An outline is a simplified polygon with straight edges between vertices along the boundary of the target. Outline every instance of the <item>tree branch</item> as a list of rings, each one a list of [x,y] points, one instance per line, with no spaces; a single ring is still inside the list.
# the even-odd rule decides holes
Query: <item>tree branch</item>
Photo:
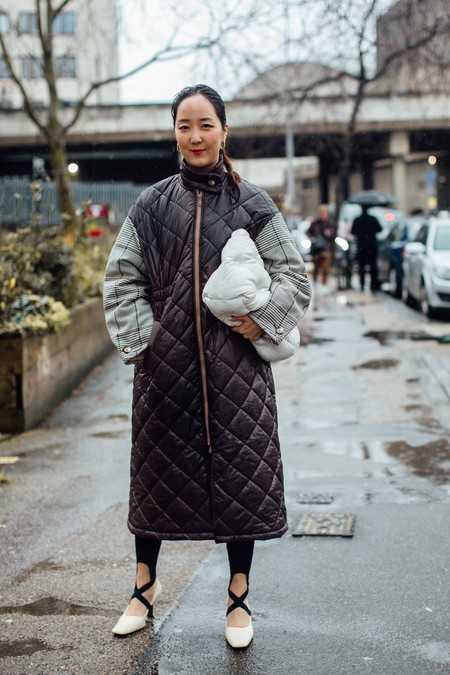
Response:
[[[446,24],[442,25],[442,19],[437,19],[433,25],[428,29],[426,34],[415,42],[406,44],[405,46],[390,53],[388,57],[386,57],[380,69],[378,69],[370,81],[374,81],[385,75],[389,67],[396,61],[406,54],[414,51],[429,44],[436,36],[441,34],[444,35],[448,32],[450,32],[450,21]]]
[[[164,62],[180,58],[200,49],[209,49],[217,43],[218,39],[205,40],[193,45],[189,45],[172,47],[168,46],[159,50],[144,62],[123,74],[107,78],[97,82],[92,83],[83,96],[78,101],[75,107],[75,111],[71,120],[63,127],[65,132],[73,126],[79,119],[85,106],[87,100],[94,91],[101,87],[111,83],[120,81],[133,75],[143,70],[143,69],[156,62]]]
[[[52,17],[53,19],[63,11],[63,9],[73,0],[62,0],[58,6],[53,9],[52,7]]]
[[[39,129],[43,135],[46,135],[46,128],[34,111],[32,104],[27,92],[24,87],[20,77],[15,70],[12,61],[9,51],[5,43],[3,35],[0,30],[0,44],[6,65],[10,73],[11,78],[18,87],[22,95],[23,99],[24,107],[28,115],[33,122]]]

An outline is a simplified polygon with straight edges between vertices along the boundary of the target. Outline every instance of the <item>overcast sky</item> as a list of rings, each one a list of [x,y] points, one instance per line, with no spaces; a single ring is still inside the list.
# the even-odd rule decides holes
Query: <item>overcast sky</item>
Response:
[[[172,39],[178,44],[191,44],[207,34],[211,36],[219,29],[235,23],[239,29],[230,31],[226,53],[215,50],[203,51],[189,57],[164,63],[155,63],[138,74],[120,82],[122,103],[157,102],[169,102],[178,91],[189,83],[204,82],[218,89],[225,99],[231,98],[261,70],[290,59],[318,61],[351,69],[352,51],[342,31],[336,30],[334,16],[327,27],[327,16],[324,10],[327,0],[314,0],[307,10],[295,11],[296,0],[290,0],[290,9],[286,16],[285,9],[288,0],[273,2],[265,0],[159,0],[119,0],[121,8],[119,38],[120,72],[125,72],[137,65]],[[367,8],[367,0],[335,0],[340,8],[351,7],[354,15],[357,8]],[[257,7],[256,17],[252,22],[246,20],[250,7]],[[379,8],[385,10],[394,0],[377,0]],[[298,40],[299,36],[319,34],[319,39]],[[286,51],[285,39],[288,35],[291,47]],[[354,24],[358,24],[359,16],[353,16]],[[253,62],[245,62],[250,55]]]
[[[122,7],[120,22],[119,45],[120,72],[125,72],[139,64],[148,56],[154,53],[172,40],[177,44],[192,44],[209,33],[208,28],[211,24],[217,28],[214,17],[202,10],[206,3],[199,0],[186,0],[182,3],[175,3],[171,0],[120,0]],[[201,81],[220,89],[223,96],[232,95],[239,86],[235,80],[235,87],[227,87],[225,92],[220,70],[214,62],[214,55],[204,50],[197,54],[163,63],[155,63],[136,75],[122,81],[120,85],[122,102],[170,102],[176,93],[186,85]],[[240,5],[258,0],[222,0],[222,6],[233,12]],[[217,23],[222,19],[218,16]]]

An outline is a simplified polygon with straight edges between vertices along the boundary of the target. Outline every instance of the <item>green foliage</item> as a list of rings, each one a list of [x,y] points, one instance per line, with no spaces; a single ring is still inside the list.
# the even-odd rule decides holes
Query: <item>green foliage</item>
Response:
[[[47,296],[40,296],[30,293],[26,293],[17,297],[10,306],[9,319],[5,318],[0,325],[0,334],[40,335],[55,331],[68,324],[70,320],[70,313],[63,303]]]
[[[107,232],[99,239],[85,237],[72,248],[63,242],[60,228],[25,228],[12,232],[2,233],[0,237],[0,334],[19,334],[23,335],[42,334],[57,330],[68,323],[69,319],[68,309],[90,297],[101,296],[104,270],[112,241]]]

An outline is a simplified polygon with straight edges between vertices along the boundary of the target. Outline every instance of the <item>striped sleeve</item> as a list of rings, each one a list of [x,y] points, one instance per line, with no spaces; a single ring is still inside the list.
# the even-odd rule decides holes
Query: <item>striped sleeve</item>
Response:
[[[296,247],[292,237],[280,213],[277,213],[262,229],[255,241],[258,251],[271,278],[271,299],[261,308],[251,313],[251,317],[261,326],[269,340],[277,344],[296,326],[298,321],[308,309],[311,298],[311,286],[308,279],[305,265]]]
[[[153,313],[148,299],[149,283],[137,233],[132,221],[127,216],[112,249],[107,263],[104,282],[104,307],[106,324],[112,340],[125,363],[132,363],[140,359],[148,343],[153,324]]]

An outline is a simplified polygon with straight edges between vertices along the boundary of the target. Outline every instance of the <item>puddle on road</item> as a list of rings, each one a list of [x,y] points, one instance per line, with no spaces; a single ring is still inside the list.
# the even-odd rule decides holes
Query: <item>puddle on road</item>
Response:
[[[397,441],[386,444],[386,452],[392,457],[399,460],[411,469],[415,475],[422,477],[428,478],[438,485],[444,485],[450,482],[450,442],[445,438],[441,438],[423,445],[413,446],[404,441]]]
[[[363,337],[371,338],[377,340],[382,346],[386,346],[391,344],[393,340],[413,339],[413,335],[409,332],[405,331],[400,331],[384,330],[382,331],[370,331],[363,334]]]
[[[110,439],[119,438],[123,436],[124,434],[129,432],[126,430],[119,430],[117,431],[109,431],[97,432],[89,435],[91,437]]]
[[[367,369],[378,370],[392,368],[397,366],[399,362],[397,359],[373,359],[375,360],[370,360],[358,365],[352,366],[353,370],[363,369]]]
[[[16,583],[21,583],[26,580],[30,578],[33,574],[37,574],[43,572],[49,572],[54,571],[56,572],[63,571],[67,568],[63,565],[59,564],[47,559],[36,564],[30,569],[14,578]]]
[[[44,641],[37,639],[26,639],[28,640],[6,641],[0,640],[0,658],[24,656],[30,655],[38,651],[45,651],[50,649]]]
[[[435,428],[433,429],[441,428],[439,421],[434,417],[433,410],[428,406],[417,404],[410,404],[405,406],[404,407],[405,411],[414,413],[414,418],[417,423],[428,428]]]
[[[91,615],[113,617],[117,616],[116,610],[85,606],[67,602],[54,597],[46,597],[25,605],[11,606],[0,606],[0,615],[11,614],[25,614],[35,616],[63,615],[72,616]]]
[[[334,338],[322,338],[314,336],[309,337],[309,338],[305,344],[304,340],[302,343],[305,347],[305,345],[313,344],[320,345],[326,343],[334,342]]]
[[[371,338],[376,340],[383,346],[391,345],[394,340],[428,341],[434,341],[446,344],[450,343],[450,335],[437,336],[424,332],[393,331],[389,330],[382,331],[370,331],[364,334],[363,337]]]
[[[349,441],[327,440],[320,443],[309,443],[308,448],[315,448],[325,453],[363,460],[369,460],[382,463],[392,463],[396,460],[417,476],[427,478],[435,484],[440,486],[450,484],[450,442],[445,438],[441,437],[422,445],[414,446],[403,440],[397,441],[383,441],[379,439],[368,442],[359,440]]]

